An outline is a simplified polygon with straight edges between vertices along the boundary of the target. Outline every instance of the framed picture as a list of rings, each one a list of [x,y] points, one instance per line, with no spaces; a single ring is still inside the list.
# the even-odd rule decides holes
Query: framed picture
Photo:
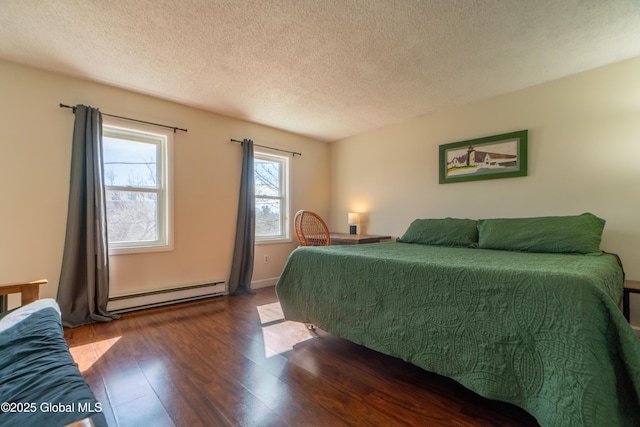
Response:
[[[443,184],[448,183],[527,176],[527,149],[528,129],[515,132],[446,144],[439,145],[439,183]]]

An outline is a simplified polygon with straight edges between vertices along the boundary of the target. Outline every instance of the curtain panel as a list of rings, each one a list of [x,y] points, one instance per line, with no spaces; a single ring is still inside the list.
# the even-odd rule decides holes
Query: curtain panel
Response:
[[[241,179],[235,241],[232,265],[229,281],[229,290],[230,295],[255,294],[255,291],[251,289],[251,282],[253,271],[255,236],[255,198],[254,155],[253,141],[249,139],[244,139],[242,144],[243,152]]]
[[[63,324],[68,327],[75,327],[98,321],[109,321],[119,316],[108,313],[107,308],[109,289],[109,268],[105,194],[102,157],[102,116],[98,109],[77,104],[74,108],[75,120],[72,142],[72,151],[68,210],[66,234],[61,273],[57,295],[57,300],[61,310]]]

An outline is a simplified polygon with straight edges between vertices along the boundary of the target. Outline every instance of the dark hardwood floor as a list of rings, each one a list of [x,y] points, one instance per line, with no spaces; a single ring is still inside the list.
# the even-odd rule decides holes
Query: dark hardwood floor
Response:
[[[332,426],[354,425],[377,426],[537,426],[535,420],[524,411],[511,405],[482,398],[452,381],[318,330],[313,335],[301,324],[283,321],[274,288],[257,289],[254,296],[223,297],[124,314],[120,320],[65,330],[65,335],[75,359],[97,397],[102,403],[109,425],[116,426]]]

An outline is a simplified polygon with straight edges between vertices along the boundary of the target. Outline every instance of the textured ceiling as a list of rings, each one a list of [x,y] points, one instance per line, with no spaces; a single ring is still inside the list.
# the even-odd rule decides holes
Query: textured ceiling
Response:
[[[428,113],[451,108],[640,55],[640,0],[631,0],[161,0],[1,0],[0,5],[0,58],[143,93],[327,141],[336,140]]]

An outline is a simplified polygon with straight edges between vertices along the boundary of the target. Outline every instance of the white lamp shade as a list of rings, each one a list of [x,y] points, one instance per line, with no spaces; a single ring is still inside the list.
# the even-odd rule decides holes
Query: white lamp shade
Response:
[[[351,225],[355,225],[359,223],[359,214],[357,213],[349,213],[348,216],[348,224]]]

